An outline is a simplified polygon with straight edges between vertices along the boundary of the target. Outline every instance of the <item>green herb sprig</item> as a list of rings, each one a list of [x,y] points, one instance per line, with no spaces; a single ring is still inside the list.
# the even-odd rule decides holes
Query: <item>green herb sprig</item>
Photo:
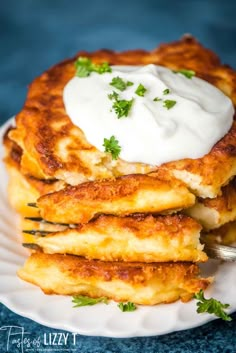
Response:
[[[131,302],[128,302],[126,303],[121,302],[117,305],[122,312],[131,312],[136,310],[137,308],[135,304]]]
[[[135,92],[136,94],[142,97],[144,97],[145,93],[147,90],[144,86],[140,83],[137,88]]]
[[[170,89],[166,88],[167,89],[163,90],[163,95],[166,95],[170,93]]]
[[[122,118],[123,117],[127,117],[132,107],[134,99],[132,98],[131,100],[119,99],[119,95],[115,92],[113,90],[113,93],[108,95],[108,98],[115,101],[114,102],[112,106],[116,114],[118,119]]]
[[[197,305],[197,311],[198,313],[202,313],[206,312],[210,314],[213,314],[218,317],[226,321],[230,321],[233,319],[223,310],[229,307],[229,304],[224,304],[217,300],[213,298],[207,299],[204,297],[204,293],[202,289],[199,292],[194,295],[194,298],[198,300]]]
[[[103,303],[108,304],[108,298],[104,297],[97,298],[93,298],[86,296],[80,295],[76,295],[78,296],[73,296],[72,301],[75,305],[72,307],[76,308],[75,307],[89,306],[94,305],[98,303]]]
[[[101,64],[96,64],[92,63],[91,59],[90,59],[86,57],[77,57],[79,58],[75,61],[76,75],[76,76],[81,77],[88,77],[91,73],[92,72],[96,72],[99,74],[107,73],[108,72],[112,72],[112,70],[110,66],[107,62],[105,62]]]
[[[176,101],[174,100],[164,100],[163,103],[163,107],[167,108],[168,110],[174,107],[176,103]]]
[[[181,70],[174,70],[173,73],[179,73],[185,76],[186,78],[191,79],[192,79],[192,77],[196,75],[195,71],[191,70],[183,69],[179,69]]]
[[[163,100],[162,98],[156,97],[152,100],[155,102],[158,102],[163,101],[163,107],[167,108],[168,110],[174,107],[177,102],[174,100]],[[162,95],[168,95],[170,93],[170,89],[169,88],[165,88],[167,89],[164,89],[162,93],[164,94]]]
[[[162,99],[158,97],[156,97],[152,100],[155,102],[163,101],[162,100]]]
[[[129,81],[125,82],[123,79],[118,76],[116,77],[114,77],[110,83],[110,85],[116,88],[121,91],[124,91],[128,86],[132,86],[133,84],[133,82]]]
[[[117,113],[117,118],[119,119],[123,117],[127,117],[132,106],[134,100],[133,99],[129,100],[125,100],[123,99],[121,100],[116,100],[112,106],[115,111],[116,115]]]
[[[103,145],[105,148],[105,152],[110,153],[111,153],[112,157],[112,159],[116,160],[118,157],[121,151],[121,146],[120,148],[118,140],[115,139],[115,136],[111,136],[110,139],[104,138],[104,142]]]
[[[112,93],[108,94],[108,98],[111,100],[118,100],[119,98],[119,96],[117,92],[113,91]]]

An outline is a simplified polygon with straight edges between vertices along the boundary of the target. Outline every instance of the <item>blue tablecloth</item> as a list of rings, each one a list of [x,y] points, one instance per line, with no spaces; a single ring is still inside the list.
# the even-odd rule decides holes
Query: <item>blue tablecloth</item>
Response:
[[[219,54],[223,62],[227,63],[236,68],[236,2],[228,0],[186,0],[178,1],[152,0],[140,1],[130,0],[108,1],[102,0],[98,1],[60,0],[55,1],[45,0],[9,0],[0,2],[0,123],[2,123],[21,109],[26,94],[27,86],[33,78],[51,65],[83,49],[92,51],[103,47],[119,50],[138,48],[151,49],[160,43],[175,40],[185,33],[191,33],[195,36],[204,44]],[[66,352],[95,353],[113,352],[132,353],[138,352],[153,353],[219,352],[224,353],[236,353],[236,315],[233,314],[234,321],[228,323],[218,320],[198,328],[190,330],[158,337],[123,339],[117,339],[77,336],[76,345],[71,343],[65,346],[51,348],[42,344],[35,352],[62,352],[62,347]],[[0,309],[0,326],[20,326],[30,333],[32,339],[54,332],[61,332],[54,329],[49,329],[13,313],[1,304]],[[15,345],[9,346],[7,351],[6,332],[0,329],[0,353],[9,353],[23,352]]]

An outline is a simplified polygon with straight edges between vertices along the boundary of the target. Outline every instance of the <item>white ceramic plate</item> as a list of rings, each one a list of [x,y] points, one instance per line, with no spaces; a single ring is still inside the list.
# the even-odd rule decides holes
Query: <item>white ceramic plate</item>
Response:
[[[22,247],[17,228],[17,216],[8,205],[6,192],[7,184],[7,177],[2,160],[3,154],[3,148],[1,143],[0,148],[0,269],[0,301],[16,313],[36,321],[47,326],[79,333],[86,335],[97,335],[111,337],[126,337],[160,335],[175,331],[196,327],[216,318],[207,314],[196,314],[196,300],[185,304],[178,302],[172,304],[149,307],[144,306],[133,312],[123,313],[117,308],[117,304],[112,301],[109,305],[99,304],[89,307],[73,308],[70,297],[43,294],[40,289],[19,279],[16,274],[17,270],[24,262],[29,253]],[[236,311],[236,263],[227,263],[221,264],[211,261],[204,265],[202,270],[205,276],[215,274],[215,282],[206,292],[206,296],[212,296],[231,305],[230,312]],[[0,130],[0,139],[10,122],[9,120]]]

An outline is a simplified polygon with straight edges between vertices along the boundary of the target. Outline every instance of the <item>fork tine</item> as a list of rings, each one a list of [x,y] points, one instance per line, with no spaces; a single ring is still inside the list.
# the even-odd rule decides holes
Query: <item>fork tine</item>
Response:
[[[39,217],[24,217],[25,220],[28,220],[36,222],[43,222],[44,221],[43,218]]]
[[[22,230],[23,233],[34,235],[41,234],[39,235],[44,236],[51,233],[56,233],[55,231],[51,231],[37,230]]]
[[[22,243],[22,246],[26,248],[30,248],[29,249],[41,251],[42,249],[39,245],[32,243]]]
[[[28,203],[26,204],[30,207],[38,208],[37,203]]]
[[[230,246],[221,245],[221,244],[212,243],[208,242],[210,243],[205,243],[204,248],[204,250],[210,258],[212,258],[227,261],[236,261],[236,247]]]
[[[28,220],[41,223],[47,224],[58,225],[65,226],[69,226],[71,225],[64,223],[60,223],[52,222],[42,219],[44,218],[38,217],[25,217],[26,220]]]

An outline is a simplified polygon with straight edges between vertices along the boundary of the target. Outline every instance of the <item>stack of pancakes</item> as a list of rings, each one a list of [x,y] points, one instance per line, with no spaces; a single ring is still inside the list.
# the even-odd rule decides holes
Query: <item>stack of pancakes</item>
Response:
[[[109,154],[98,150],[88,142],[83,132],[73,124],[65,112],[62,97],[64,87],[75,74],[74,58],[57,65],[41,75],[31,84],[23,110],[16,117],[16,126],[6,132],[4,140],[6,154],[5,161],[9,174],[9,200],[13,207],[21,214],[24,233],[24,246],[31,248],[31,254],[24,266],[18,273],[20,277],[41,287],[44,292],[68,295],[80,294],[95,297],[105,296],[118,301],[131,301],[135,303],[151,305],[163,302],[167,303],[180,299],[186,302],[198,291],[207,287],[211,280],[198,277],[198,262],[206,261],[207,257],[200,242],[200,235],[229,243],[235,240],[234,232],[236,215],[236,185],[234,177],[236,173],[236,124],[235,120],[228,134],[216,144],[208,154],[199,159],[185,159],[164,164],[158,167],[137,163],[129,163],[119,159],[114,161]],[[218,57],[203,47],[193,38],[188,36],[177,42],[167,45],[163,45],[151,52],[140,50],[120,53],[104,50],[93,53],[79,53],[78,56],[86,56],[96,63],[107,62],[111,65],[140,65],[153,64],[165,66],[173,70],[187,69],[195,71],[197,75],[218,87],[236,103],[236,73],[220,63]]]

